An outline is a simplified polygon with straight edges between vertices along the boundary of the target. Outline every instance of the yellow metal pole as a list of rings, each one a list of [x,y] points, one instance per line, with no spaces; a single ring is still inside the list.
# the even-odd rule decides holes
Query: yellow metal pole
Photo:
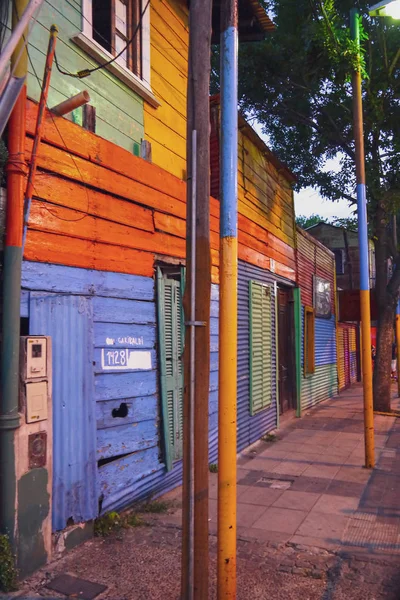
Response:
[[[353,110],[356,166],[358,221],[359,254],[360,260],[360,301],[362,344],[362,366],[364,409],[365,463],[365,468],[373,468],[375,464],[374,445],[373,391],[372,380],[371,331],[370,306],[369,275],[369,256],[365,175],[365,161],[363,131],[362,96],[361,71],[359,66],[353,73],[352,81],[353,95]],[[352,9],[350,15],[350,21],[352,37],[359,47],[360,41],[359,21],[360,17],[358,9]]]
[[[221,359],[219,367],[219,437],[218,482],[218,600],[236,598],[236,465],[237,379],[236,373],[237,353],[237,238],[224,238],[221,244],[220,267],[222,276],[220,282],[220,302],[223,307],[226,318],[220,323],[220,340],[219,351]]]
[[[237,27],[237,0],[222,0],[221,5],[221,190],[220,217],[220,293],[219,316],[219,401],[218,446],[218,539],[217,588],[218,600],[234,600],[236,596],[236,479],[237,423],[237,282],[238,278],[237,239],[237,154],[238,150],[237,73],[238,34]]]

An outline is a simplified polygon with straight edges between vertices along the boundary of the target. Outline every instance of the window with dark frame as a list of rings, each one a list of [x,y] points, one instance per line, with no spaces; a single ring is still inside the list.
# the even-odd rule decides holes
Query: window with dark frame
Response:
[[[92,18],[93,28],[92,35],[94,40],[108,52],[112,55],[117,56],[122,50],[123,52],[116,61],[119,65],[128,69],[142,79],[142,27],[140,26],[136,33],[135,37],[129,45],[128,44],[140,22],[141,8],[141,0],[92,0]]]
[[[337,275],[344,274],[344,251],[341,249],[334,249],[335,263],[336,273]]]
[[[304,376],[310,375],[315,373],[315,313],[313,307],[306,306],[304,310]]]

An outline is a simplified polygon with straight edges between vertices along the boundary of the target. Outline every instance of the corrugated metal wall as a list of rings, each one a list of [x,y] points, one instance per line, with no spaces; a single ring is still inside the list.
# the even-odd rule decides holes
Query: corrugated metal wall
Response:
[[[341,391],[347,388],[352,384],[357,383],[357,364],[358,360],[357,351],[357,326],[354,324],[350,324],[338,323],[338,335],[339,357],[338,362],[339,384],[339,390]]]
[[[238,450],[242,450],[262,437],[265,433],[277,427],[277,393],[276,371],[275,314],[275,299],[273,293],[271,297],[272,309],[272,337],[273,341],[272,364],[272,402],[270,406],[251,417],[250,410],[250,395],[249,372],[250,368],[249,357],[250,348],[249,329],[249,281],[253,280],[273,286],[275,281],[283,281],[270,272],[249,264],[239,261],[238,286],[238,394],[237,398],[238,414]]]
[[[339,392],[346,388],[346,381],[345,358],[345,335],[344,328],[338,323],[338,378]]]
[[[338,387],[336,359],[336,335],[335,316],[328,320],[317,318],[315,320],[315,362],[316,366],[315,373],[311,375],[304,376],[304,306],[302,309],[302,341],[301,364],[303,373],[301,387],[301,407],[303,411],[308,409],[318,403],[334,396],[338,394]]]
[[[301,347],[301,365],[302,369],[301,388],[301,410],[306,410],[320,402],[337,395],[338,389],[336,330],[334,294],[334,274],[335,264],[334,257],[331,252],[323,247],[315,240],[305,232],[298,229],[297,234],[298,285],[301,291],[302,310]],[[314,306],[313,289],[314,282],[313,280],[314,274],[331,282],[331,307],[332,315],[330,319],[315,318],[315,374],[304,376],[304,305]]]
[[[30,335],[48,335],[52,337],[53,381],[53,529],[58,530],[65,528],[69,519],[76,523],[92,519],[97,516],[98,500],[96,457],[96,432],[93,367],[93,313],[92,298],[79,296],[34,292],[30,293]]]
[[[350,383],[353,384],[357,382],[357,330],[355,325],[351,325],[349,329],[349,335],[350,357]]]

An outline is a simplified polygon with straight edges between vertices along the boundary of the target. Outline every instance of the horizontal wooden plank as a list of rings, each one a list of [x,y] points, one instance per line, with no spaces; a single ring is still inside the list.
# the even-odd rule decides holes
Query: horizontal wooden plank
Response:
[[[182,181],[153,164],[134,156],[129,152],[104,139],[89,132],[61,117],[51,117],[46,113],[43,130],[43,141],[49,143],[55,147],[61,149],[67,148],[68,152],[73,154],[77,157],[83,158],[99,165],[103,165],[108,169],[125,176],[152,189],[162,192],[167,189],[171,197],[184,201],[186,185]],[[27,131],[30,136],[34,134],[37,112],[37,104],[28,101],[27,108]]]
[[[102,402],[96,402],[96,411],[97,429],[103,429],[118,426],[122,424],[126,425],[131,423],[155,419],[158,419],[158,399],[156,395],[150,396],[124,399],[123,401],[119,400],[106,401]]]
[[[57,264],[88,269],[92,269],[122,273],[127,273],[152,277],[154,270],[154,254],[147,252],[105,244],[44,232],[29,230],[24,253],[25,260]]]
[[[103,497],[103,512],[115,508],[116,500],[122,498],[129,499],[135,498],[135,488],[146,478],[160,470],[164,470],[164,465],[159,462],[159,447],[156,445],[153,447],[138,451],[129,455],[105,464],[99,467],[98,472],[98,479],[99,489]]]
[[[182,218],[185,218],[185,201],[181,201],[171,196],[167,183],[168,177],[161,193],[150,185],[150,181],[144,184],[119,173],[110,173],[110,169],[83,159],[77,156],[73,158],[64,151],[42,142],[38,155],[38,167],[79,182],[84,185],[89,185],[96,188],[133,201],[148,207],[152,207],[164,212],[170,213]],[[32,144],[32,140],[27,139],[27,153],[28,159]],[[182,191],[185,192],[185,186]]]
[[[158,430],[155,419],[146,421],[105,429],[98,430],[97,435],[97,460],[123,455],[127,453],[134,452],[155,446],[158,442]]]
[[[171,215],[154,211],[154,225],[156,230],[171,234],[175,236],[180,237],[186,240],[186,222],[184,219],[180,219]]]
[[[151,307],[149,311],[154,311],[154,279],[140,276],[84,269],[45,263],[24,261],[22,267],[22,287],[32,290],[38,290],[95,296],[93,300],[96,312],[101,304],[101,297],[124,298],[128,299],[131,306],[131,301],[141,299],[140,305],[146,302]]]
[[[95,380],[95,400],[98,401],[154,395],[157,391],[157,373],[154,371],[141,371],[143,372],[125,373],[112,373],[96,375]]]
[[[48,173],[38,172],[35,182],[35,197],[62,206],[84,212],[90,215],[102,218],[112,222],[129,225],[133,225],[138,229],[154,232],[154,226],[151,208],[146,208],[131,201],[127,201],[114,196],[109,193],[103,193],[77,182]]]
[[[49,205],[49,204],[35,199],[32,204],[29,222],[29,228],[86,240],[105,243],[115,246],[120,246],[124,248],[131,248],[164,254],[181,258],[185,256],[185,244],[182,239],[159,232],[148,232],[95,217],[67,208]]]
[[[100,323],[98,322],[94,324],[94,341],[95,347],[102,348],[112,347],[119,348],[125,348],[130,347],[138,349],[150,349],[154,348],[156,335],[155,325],[135,325],[124,323]],[[113,344],[107,342],[107,340],[113,340]]]
[[[156,311],[154,302],[142,301],[135,301],[115,298],[93,297],[94,322],[99,322],[112,323],[155,324],[156,320]]]

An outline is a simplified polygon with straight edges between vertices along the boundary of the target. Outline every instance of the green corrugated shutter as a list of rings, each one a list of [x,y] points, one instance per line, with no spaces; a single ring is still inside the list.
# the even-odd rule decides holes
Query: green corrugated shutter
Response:
[[[271,287],[267,286],[254,281],[249,281],[250,317],[250,407],[251,415],[270,405],[272,398],[272,322],[271,299]]]
[[[158,278],[159,335],[160,349],[161,391],[166,464],[168,471],[172,468],[172,461],[182,458],[183,416],[183,366],[182,362],[183,342],[183,319],[181,285],[179,280],[166,278],[159,269]]]

